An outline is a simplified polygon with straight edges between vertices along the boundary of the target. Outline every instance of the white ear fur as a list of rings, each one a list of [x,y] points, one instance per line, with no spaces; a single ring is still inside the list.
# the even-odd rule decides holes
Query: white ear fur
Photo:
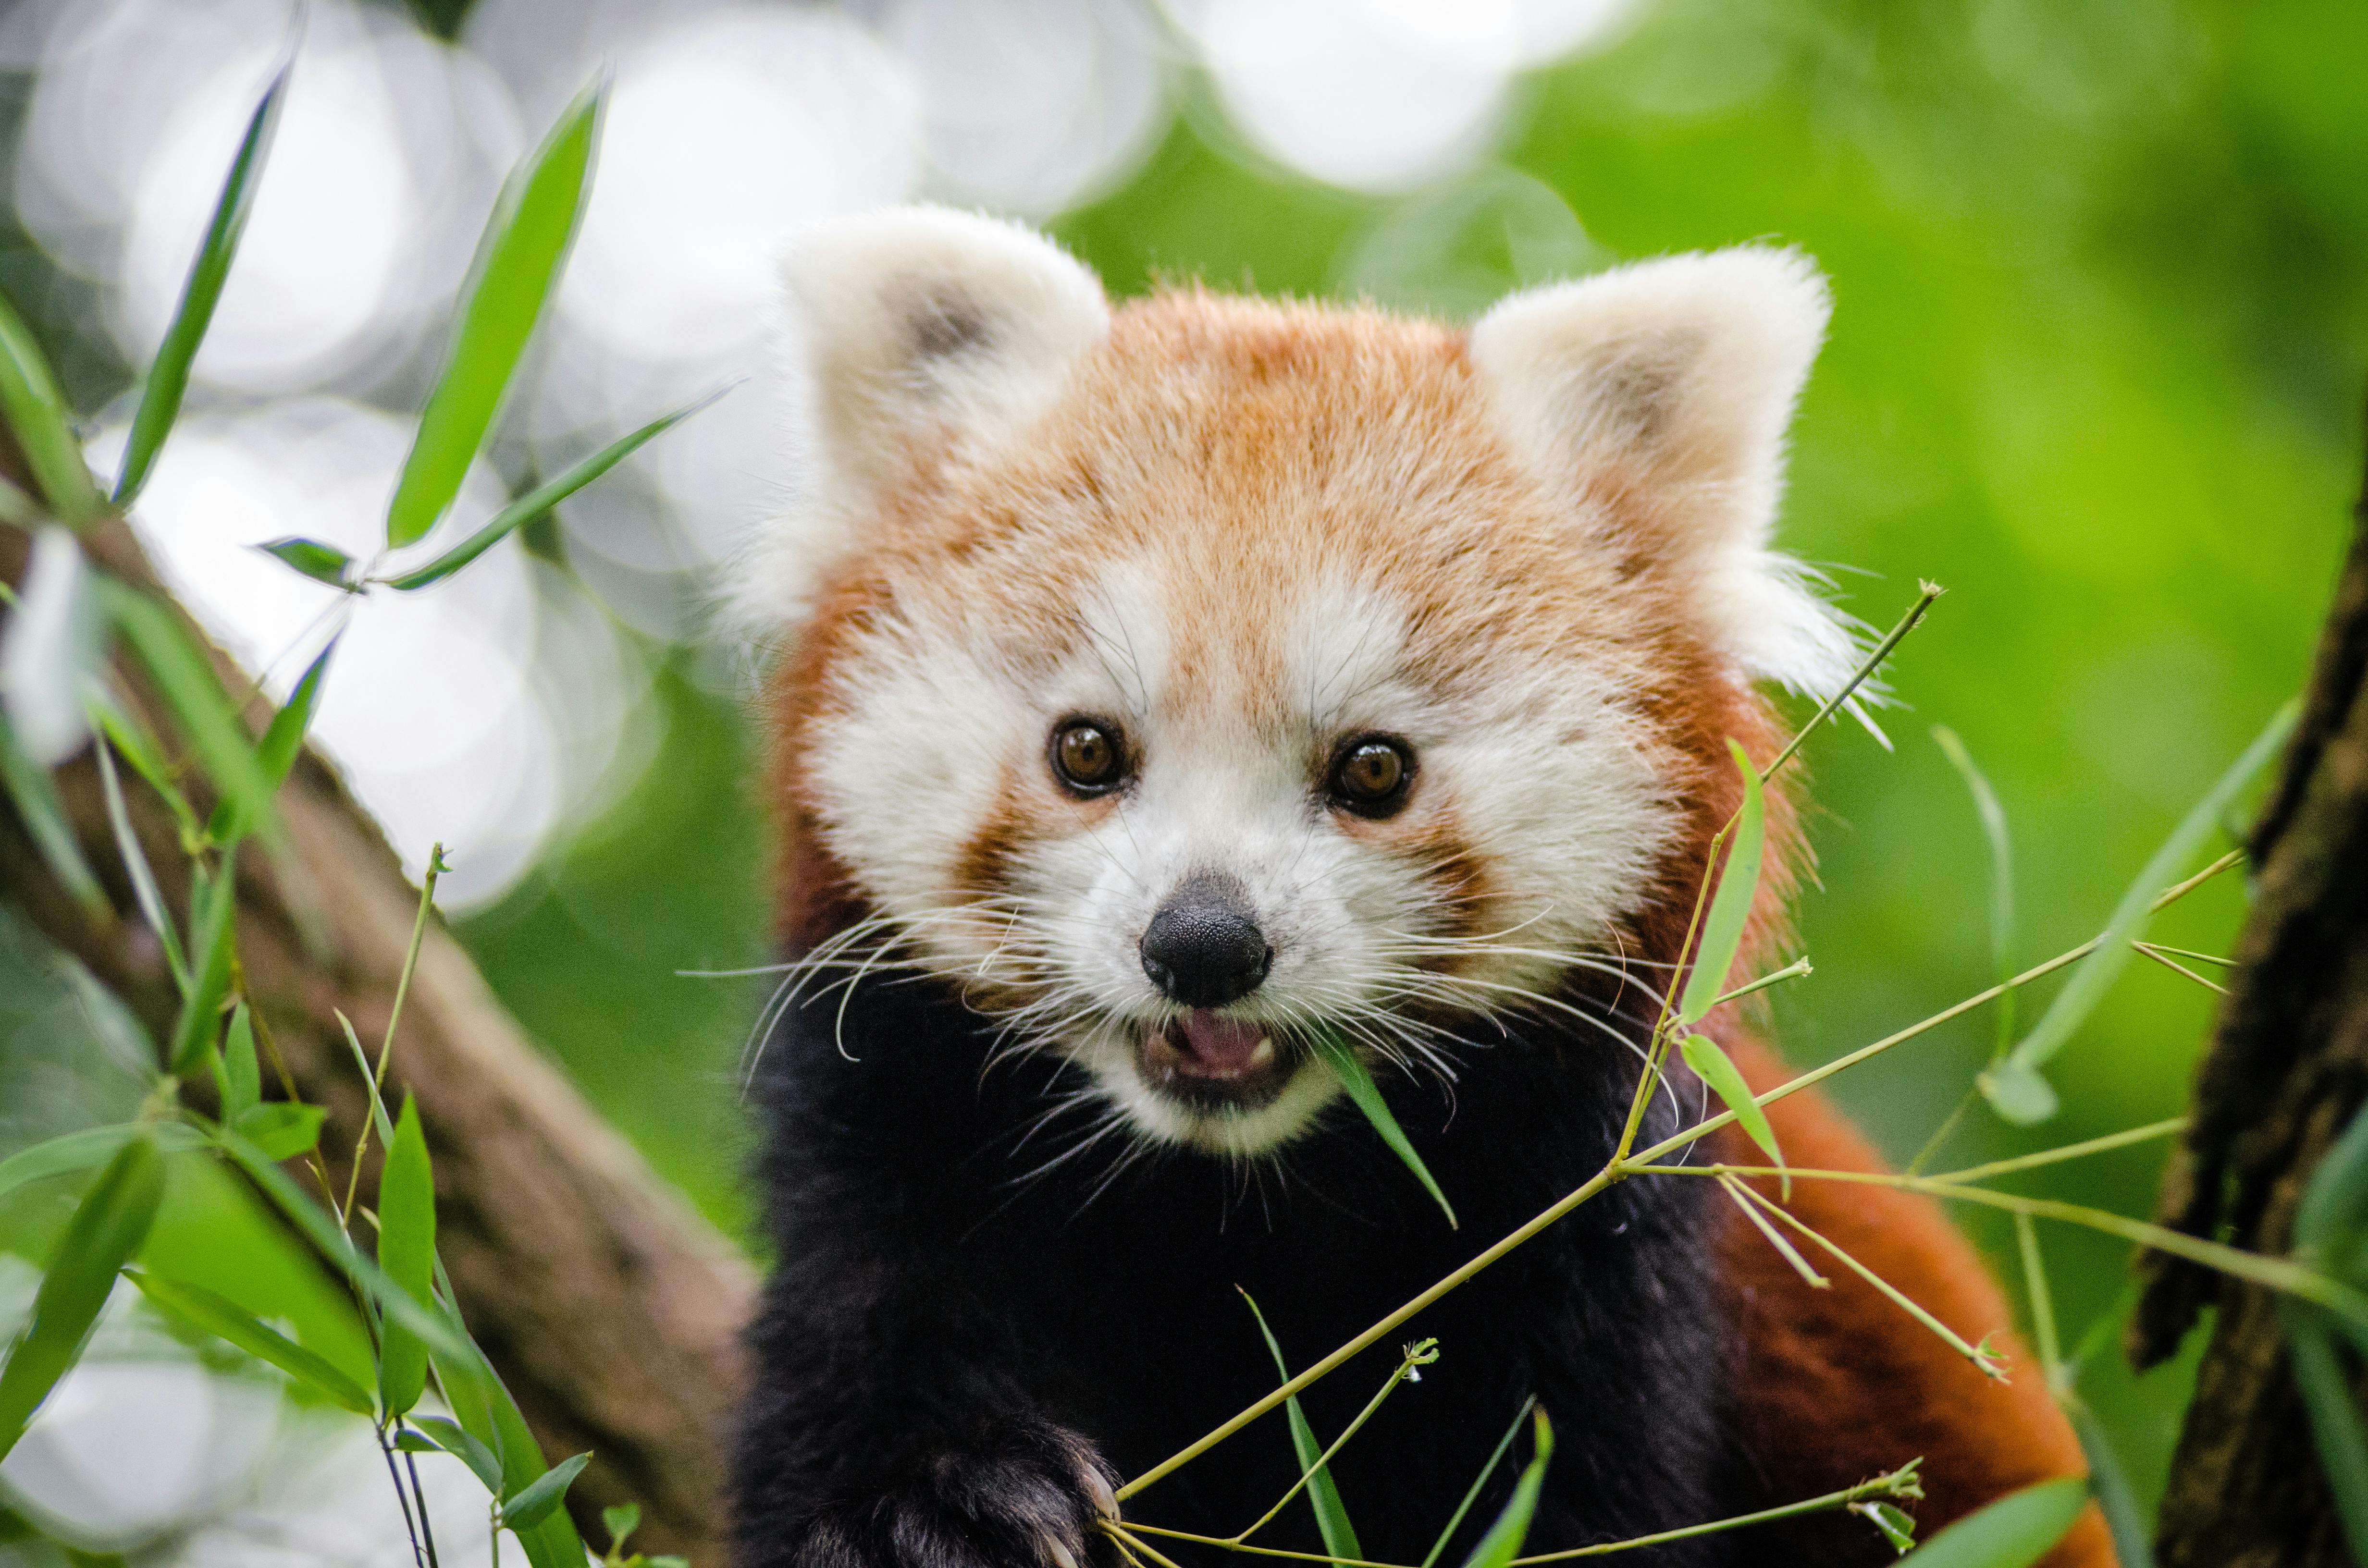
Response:
[[[745,635],[775,636],[803,617],[822,579],[878,520],[879,507],[925,451],[958,458],[994,447],[1051,404],[1074,363],[1107,336],[1110,310],[1098,279],[1045,237],[1013,223],[943,208],[908,207],[835,219],[809,226],[795,238],[781,263],[788,309],[783,345],[788,376],[794,497],[784,514],[768,518],[739,555],[725,613]]]
[[[1799,253],[1759,246],[1658,259],[1511,296],[1474,326],[1469,346],[1508,440],[1548,482],[1573,492],[1623,486],[1649,515],[1648,563],[1681,581],[1724,650],[1746,674],[1815,693],[1837,690],[1855,667],[1855,642],[1841,619],[1810,590],[1808,570],[1769,547],[1782,490],[1785,429],[1829,318],[1827,290],[1814,265]]]

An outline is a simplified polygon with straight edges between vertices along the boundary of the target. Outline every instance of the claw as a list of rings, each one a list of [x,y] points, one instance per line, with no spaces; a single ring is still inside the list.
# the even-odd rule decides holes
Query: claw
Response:
[[[1097,1466],[1087,1462],[1083,1468],[1085,1487],[1098,1512],[1104,1518],[1116,1523],[1120,1518],[1119,1503],[1110,1483]]]
[[[1040,1538],[1042,1552],[1052,1568],[1078,1568],[1076,1558],[1064,1542],[1053,1536]]]

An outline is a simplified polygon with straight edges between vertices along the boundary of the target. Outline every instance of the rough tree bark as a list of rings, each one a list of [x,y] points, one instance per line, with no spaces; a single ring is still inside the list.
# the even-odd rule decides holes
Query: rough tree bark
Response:
[[[2362,494],[2353,542],[2319,646],[2303,717],[2248,846],[2256,891],[2214,1040],[2199,1073],[2191,1128],[2166,1173],[2159,1208],[2164,1224],[2274,1255],[2289,1249],[2297,1205],[2311,1174],[2368,1095],[2368,494]],[[2140,1260],[2147,1289],[2129,1331],[2129,1353],[2141,1369],[2169,1357],[2207,1305],[2218,1311],[2160,1513],[2157,1541],[2164,1568],[2266,1568],[2351,1562],[2290,1368],[2277,1306],[2270,1292],[2155,1252]]]
[[[570,1496],[583,1514],[631,1498],[645,1510],[637,1548],[686,1553],[703,1567],[725,1561],[719,1501],[724,1420],[741,1381],[738,1330],[755,1296],[751,1267],[664,1183],[521,1034],[456,942],[431,922],[393,1049],[392,1081],[416,1093],[436,1166],[441,1251],[467,1320],[552,1456],[590,1449],[598,1456]],[[245,981],[303,1098],[330,1111],[322,1146],[341,1182],[367,1107],[363,1084],[334,1015],[341,1009],[369,1042],[382,1036],[419,897],[375,826],[317,756],[306,756],[279,796],[292,850],[278,867],[255,846],[240,854],[236,928]],[[155,941],[139,923],[108,826],[97,768],[87,755],[63,769],[58,783],[89,861],[106,882],[119,918],[95,922],[49,875],[11,814],[0,809],[0,895],[86,967],[164,1039],[176,1003]],[[127,772],[132,818],[167,898],[187,908],[188,870],[169,813]],[[128,528],[109,520],[85,537],[92,554],[127,582],[154,589],[156,581]],[[0,578],[22,580],[28,536],[0,526]],[[154,724],[164,714],[135,665],[119,665],[125,689]],[[217,653],[229,690],[244,690],[246,678]]]

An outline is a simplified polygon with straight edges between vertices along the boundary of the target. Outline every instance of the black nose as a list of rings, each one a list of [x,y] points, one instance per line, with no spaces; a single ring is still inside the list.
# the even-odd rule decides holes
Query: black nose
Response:
[[[1272,952],[1250,911],[1246,892],[1229,879],[1204,875],[1187,879],[1154,915],[1141,938],[1140,956],[1145,973],[1170,998],[1189,1007],[1212,1007],[1234,1001],[1257,989],[1268,973]]]

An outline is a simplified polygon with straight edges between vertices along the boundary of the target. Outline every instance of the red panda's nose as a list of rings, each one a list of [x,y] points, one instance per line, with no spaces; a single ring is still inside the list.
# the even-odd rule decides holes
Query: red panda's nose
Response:
[[[1231,879],[1201,873],[1183,881],[1152,917],[1140,941],[1140,957],[1145,974],[1171,999],[1189,1007],[1212,1007],[1233,1002],[1257,989],[1268,973],[1273,953],[1253,915],[1246,892]]]

